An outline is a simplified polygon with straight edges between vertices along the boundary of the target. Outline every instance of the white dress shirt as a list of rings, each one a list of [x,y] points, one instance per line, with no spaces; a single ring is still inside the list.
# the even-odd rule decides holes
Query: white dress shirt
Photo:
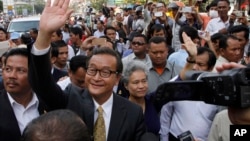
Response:
[[[76,56],[75,55],[74,50],[72,47],[72,46],[68,45],[68,61],[70,61],[72,57]]]
[[[66,90],[65,89],[71,82],[70,77],[68,77],[65,79],[57,82],[57,83],[61,88],[62,90]]]
[[[228,28],[229,26],[229,20],[228,20],[225,22],[222,21],[220,17],[212,19],[208,22],[206,29],[204,30],[209,32],[211,36],[214,34],[220,32],[218,31],[224,28]]]
[[[229,61],[225,58],[221,56],[220,55],[217,59],[213,69],[212,72],[217,73],[217,71],[216,67],[220,66],[225,63],[229,63]]]
[[[38,109],[39,102],[37,97],[35,93],[33,93],[33,96],[31,100],[27,106],[25,107],[17,102],[11,97],[9,93],[7,93],[8,97],[9,100],[13,110],[18,123],[19,128],[22,135],[24,129],[30,121],[36,118],[40,115]]]
[[[94,125],[98,117],[98,112],[97,110],[99,106],[101,106],[103,109],[103,116],[105,124],[106,137],[106,141],[108,136],[109,131],[110,121],[112,112],[113,102],[113,94],[111,94],[110,98],[104,103],[102,105],[99,105],[93,98],[93,101],[95,106],[94,121]]]
[[[161,127],[160,131],[161,139],[163,141],[168,141],[168,137],[169,133],[170,133],[176,137],[182,133],[186,131],[190,130],[194,137],[195,138],[200,140],[201,141],[206,141],[207,139],[212,122],[215,116],[218,111],[218,106],[204,103],[205,102],[191,101],[173,101],[175,102],[170,102],[166,104],[162,107],[160,118]]]
[[[104,31],[105,30],[101,31],[97,30],[95,31],[93,36],[99,38],[102,36],[105,36]]]

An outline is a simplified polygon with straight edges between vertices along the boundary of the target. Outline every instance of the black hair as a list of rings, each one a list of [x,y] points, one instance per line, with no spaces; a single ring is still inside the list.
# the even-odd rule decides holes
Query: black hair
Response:
[[[184,43],[182,35],[183,31],[184,32],[192,39],[190,40],[199,39],[198,33],[197,29],[194,28],[188,25],[184,25],[186,26],[182,26],[179,31],[179,38],[181,43]]]
[[[13,56],[18,55],[22,56],[27,57],[28,60],[28,52],[27,48],[13,48],[11,49],[7,52],[5,57],[7,58],[5,59],[4,63],[6,66],[6,63],[9,57]]]
[[[103,26],[104,24],[105,23],[101,20],[97,20],[97,22],[100,22]]]
[[[148,36],[149,40],[151,38],[154,32],[158,33],[159,32],[162,30],[163,30],[165,35],[166,35],[166,31],[164,27],[162,25],[158,24],[154,24],[150,29],[148,33],[149,33]]]
[[[30,44],[32,41],[30,34],[26,33],[24,33],[20,36],[22,37],[20,38],[22,43],[26,45]]]
[[[79,35],[80,40],[82,37],[82,33],[83,35],[82,29],[78,27],[71,27],[69,32],[75,34],[75,35]]]
[[[228,31],[230,35],[231,34],[238,33],[244,31],[244,37],[247,41],[249,38],[249,30],[248,26],[242,25],[236,25],[234,26],[228,29],[230,30]]]
[[[3,31],[7,36],[7,31],[3,28],[0,27],[0,31]]]
[[[208,48],[204,47],[200,47],[198,48],[197,49],[197,55],[201,55],[207,52],[209,57],[208,62],[207,61],[208,68],[209,70],[214,67],[215,63],[216,63],[216,59],[217,59],[215,54],[212,52],[214,51],[212,51]]]
[[[136,34],[133,36],[133,37],[131,41],[135,38],[138,37],[140,37],[144,39],[145,43],[148,43],[147,37],[144,35],[140,33]]]
[[[211,40],[212,42],[216,42],[216,40],[218,40],[224,36],[226,36],[224,34],[220,33],[216,33],[211,36]]]
[[[91,58],[95,55],[100,55],[104,54],[112,56],[116,58],[116,72],[117,70],[118,74],[121,74],[123,69],[123,66],[122,61],[119,54],[115,51],[107,47],[100,47],[102,48],[98,48],[94,50],[93,51],[93,52],[89,59],[87,63],[87,67],[89,64],[89,60],[91,60]]]
[[[74,73],[79,69],[77,68],[82,68],[86,70],[87,70],[87,66],[86,64],[88,57],[83,55],[78,55],[73,57],[72,57],[69,63],[69,67],[72,72]]]
[[[228,46],[228,40],[231,39],[236,40],[240,40],[238,38],[233,35],[229,35],[225,36],[224,35],[221,39],[220,37],[219,44],[219,48],[226,49]]]
[[[104,31],[105,36],[107,34],[107,30],[112,30],[116,32],[116,29],[114,27],[110,26],[109,26],[105,28]]]
[[[31,28],[30,30],[34,32],[32,33],[38,34],[38,29],[36,28]]]
[[[223,2],[224,1],[230,6],[230,4],[229,0],[222,0],[218,0],[217,5],[219,2]]]
[[[213,7],[217,6],[218,2],[218,0],[214,0],[206,7],[206,11],[209,11],[210,8]]]
[[[56,30],[55,32],[58,37],[62,37],[63,35],[61,29]]]
[[[51,45],[51,57],[58,57],[59,53],[59,48],[63,47],[67,47],[67,44],[63,41],[65,40],[57,40],[59,41],[52,42]]]
[[[167,40],[163,37],[155,36],[157,37],[153,37],[149,40],[149,49],[151,45],[150,44],[153,43],[159,44],[160,43],[165,43],[166,47],[168,48],[166,41]]]
[[[123,24],[121,22],[117,22],[117,26],[120,28],[122,28]]]

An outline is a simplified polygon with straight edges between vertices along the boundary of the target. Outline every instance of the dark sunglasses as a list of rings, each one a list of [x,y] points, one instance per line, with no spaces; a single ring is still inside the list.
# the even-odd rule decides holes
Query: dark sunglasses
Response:
[[[140,46],[144,45],[146,43],[138,42],[132,42],[132,45],[136,45],[136,44]]]

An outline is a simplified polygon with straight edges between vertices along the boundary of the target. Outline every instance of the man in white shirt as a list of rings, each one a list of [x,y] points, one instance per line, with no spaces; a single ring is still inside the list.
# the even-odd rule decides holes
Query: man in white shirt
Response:
[[[186,131],[190,130],[193,135],[196,139],[204,141],[206,140],[214,117],[218,110],[218,107],[215,105],[207,104],[203,102],[199,101],[171,101],[164,105],[161,110],[161,114],[160,118],[161,126],[160,133],[162,141],[177,141],[177,136]],[[184,42],[183,46],[184,46],[189,55],[187,58],[187,62],[181,72],[177,79],[180,81],[185,79],[185,75],[187,71],[191,70],[202,71],[210,71],[212,70],[216,60],[216,56],[210,49],[206,48],[197,48],[195,43],[185,34],[184,36],[182,32]],[[184,91],[182,94],[183,95],[187,94]]]
[[[79,55],[75,56],[70,60],[68,72],[69,77],[68,77],[63,80],[57,82],[57,83],[61,88],[62,90],[66,90],[65,89],[68,85],[72,83],[77,89],[81,89],[82,90],[86,87],[85,85],[85,81],[86,69],[87,71],[86,65],[87,57],[83,55]]]
[[[29,122],[40,115],[46,112],[45,105],[42,104],[36,95],[33,91],[28,80],[28,52],[26,48],[14,48],[9,51],[6,56],[6,60],[4,64],[3,72],[3,76],[5,91],[2,91],[0,95],[0,141],[20,141],[21,135],[24,129]]]
[[[209,21],[205,30],[206,31],[207,31],[212,35],[216,33],[221,33],[225,34],[227,33],[227,29],[228,29],[230,25],[229,20],[228,12],[230,9],[230,2],[227,0],[219,0],[217,4],[218,11],[219,17],[217,18],[215,18]]]
[[[213,70],[213,72],[217,72],[216,68],[217,66],[221,66],[224,63],[234,62],[237,63],[241,60],[242,56],[242,48],[239,39],[233,35],[229,35],[221,38],[219,43],[220,55],[217,59],[216,62],[215,66]]]
[[[100,38],[98,37],[104,36],[104,22],[100,20],[98,20],[97,23],[97,29],[94,33],[94,37]]]
[[[123,65],[124,70],[126,67],[131,61],[136,60],[141,61],[147,65],[148,67],[151,63],[151,61],[148,54],[147,53],[147,44],[148,46],[147,41],[145,35],[139,34],[134,36],[131,43],[131,47],[133,51],[133,53],[131,53],[131,54],[127,56],[122,59]]]
[[[128,32],[127,34],[128,30],[127,32],[128,24],[128,20],[129,14],[128,10],[129,12],[128,8],[124,8],[123,11],[123,20],[122,25],[123,23],[123,29],[127,30],[125,32],[128,36]]]

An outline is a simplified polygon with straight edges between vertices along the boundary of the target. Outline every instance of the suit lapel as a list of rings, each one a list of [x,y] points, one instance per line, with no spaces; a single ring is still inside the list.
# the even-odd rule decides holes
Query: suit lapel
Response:
[[[39,101],[38,109],[39,115],[40,115],[44,114],[48,112],[47,109],[48,109],[45,103],[37,96]]]
[[[82,95],[83,99],[83,103],[82,101],[84,109],[83,112],[84,112],[83,115],[84,115],[83,119],[89,130],[91,136],[92,135],[93,135],[94,118],[94,104],[92,98],[89,93],[88,90],[85,90],[83,94]]]
[[[109,130],[109,132],[107,141],[113,141],[118,140],[119,135],[120,133],[120,129],[121,131],[125,118],[126,120],[126,116],[127,112],[126,109],[122,103],[122,101],[121,101],[119,96],[115,94],[113,94],[114,96],[112,111],[111,116]]]
[[[1,94],[0,95],[0,122],[1,120],[0,125],[0,131],[3,130],[8,134],[10,133],[7,133],[8,131],[12,133],[13,135],[17,136],[21,136],[20,130],[18,124],[18,123],[13,110],[11,106],[6,92],[5,92]],[[2,134],[1,132],[0,134]]]

